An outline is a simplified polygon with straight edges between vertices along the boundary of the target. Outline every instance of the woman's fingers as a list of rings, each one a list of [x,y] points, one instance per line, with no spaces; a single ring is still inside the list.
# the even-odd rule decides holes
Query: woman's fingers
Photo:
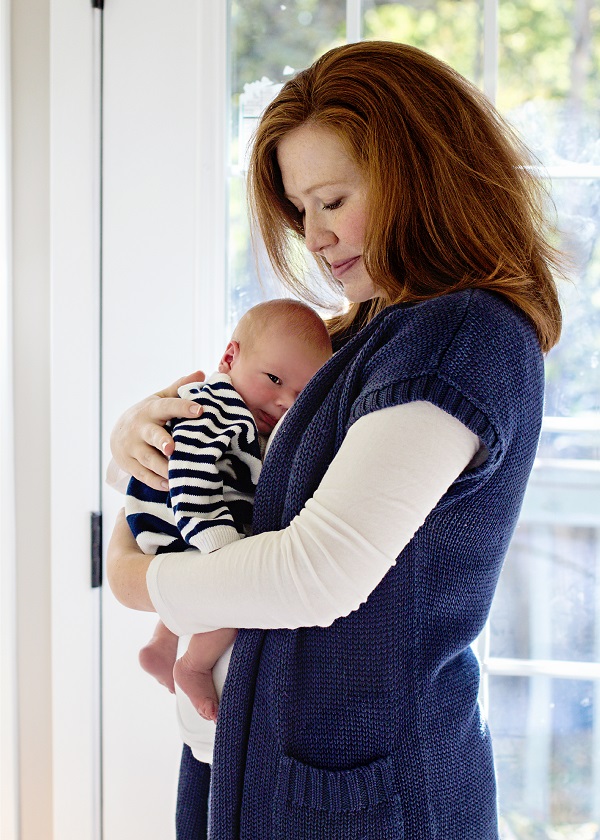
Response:
[[[168,421],[179,417],[188,416],[196,417],[202,412],[202,408],[195,402],[177,397],[175,398],[160,398],[155,396],[147,400],[147,419],[152,423],[163,425]],[[144,405],[141,402],[139,406]],[[159,446],[156,448],[163,448]]]
[[[140,445],[132,457],[129,472],[145,484],[157,490],[164,490],[168,489],[168,459],[153,446],[144,443]]]
[[[197,403],[177,397],[163,397],[152,395],[128,409],[118,420],[111,435],[111,448],[115,461],[122,469],[156,490],[167,489],[168,465],[168,457],[172,454],[174,446],[172,438],[165,426],[168,421],[180,417],[198,417],[202,412],[202,408]],[[199,381],[200,371],[181,380]]]
[[[142,450],[140,462],[159,474],[166,478],[168,469],[166,460],[163,464],[163,469],[157,468],[159,462],[155,456],[159,453],[166,458],[170,457],[174,449],[174,443],[172,437],[164,427],[165,422],[176,418],[185,417],[197,418],[202,412],[202,407],[193,401],[179,398],[156,398],[148,404],[148,418],[150,422],[146,423],[141,430],[141,439],[157,452],[148,452],[146,448]]]
[[[156,393],[156,396],[161,397],[177,397],[178,388],[183,385],[195,382],[203,382],[205,379],[205,375],[203,371],[197,371],[181,378],[171,385]]]

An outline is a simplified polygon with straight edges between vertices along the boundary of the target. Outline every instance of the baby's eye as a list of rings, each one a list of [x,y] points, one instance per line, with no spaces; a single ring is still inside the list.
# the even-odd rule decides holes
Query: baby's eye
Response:
[[[267,373],[267,375],[272,382],[277,385],[283,384],[280,378],[273,374],[269,373]]]
[[[324,210],[333,210],[338,209],[341,205],[342,201],[343,200],[339,199],[329,204],[325,204],[323,207]]]

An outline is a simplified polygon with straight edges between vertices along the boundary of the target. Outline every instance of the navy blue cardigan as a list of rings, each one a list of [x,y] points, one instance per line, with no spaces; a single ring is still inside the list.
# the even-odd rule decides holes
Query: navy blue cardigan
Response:
[[[508,544],[515,526],[538,441],[543,407],[543,362],[539,344],[529,320],[494,293],[469,290],[409,306],[389,307],[346,343],[311,381],[290,411],[264,462],[255,501],[254,533],[285,528],[315,490],[353,422],[371,411],[415,400],[427,400],[459,419],[481,439],[488,451],[485,462],[459,476],[363,606],[327,627],[309,627],[296,630],[241,630],[235,646],[219,712],[211,790],[211,840],[492,840],[497,837],[496,790],[490,735],[478,708],[479,667],[470,645],[484,626]]]

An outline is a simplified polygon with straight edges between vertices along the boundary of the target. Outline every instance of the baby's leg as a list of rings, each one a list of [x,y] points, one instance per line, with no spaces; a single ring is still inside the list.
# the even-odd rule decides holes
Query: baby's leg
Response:
[[[238,631],[234,629],[219,629],[214,631],[205,632],[192,636],[186,653],[175,663],[174,672],[174,677],[177,684],[190,699],[194,707],[204,719],[216,721],[217,717],[218,701],[211,672],[218,659],[233,642]]]
[[[152,637],[148,644],[142,648],[139,654],[139,661],[143,669],[156,678],[160,683],[168,688],[171,693],[175,692],[173,669],[177,656],[178,637],[169,630],[163,623],[159,620]]]

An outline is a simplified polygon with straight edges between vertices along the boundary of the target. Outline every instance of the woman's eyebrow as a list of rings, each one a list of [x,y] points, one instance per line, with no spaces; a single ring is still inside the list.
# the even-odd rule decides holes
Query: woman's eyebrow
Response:
[[[311,186],[304,191],[305,195],[309,195],[318,190],[326,187],[337,186],[341,185],[340,181],[334,180],[336,181],[330,181],[320,182]],[[290,200],[297,199],[297,197],[287,193],[283,193],[285,197]]]

